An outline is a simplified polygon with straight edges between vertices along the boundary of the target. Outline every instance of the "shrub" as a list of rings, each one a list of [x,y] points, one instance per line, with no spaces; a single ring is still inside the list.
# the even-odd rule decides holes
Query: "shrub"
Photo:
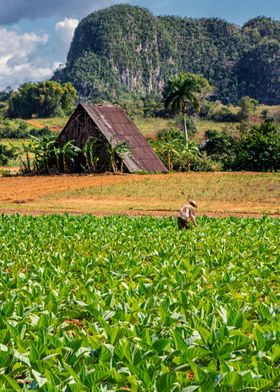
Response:
[[[256,109],[259,102],[258,101],[247,96],[245,96],[241,98],[240,105],[240,111],[238,114],[238,119],[241,121],[248,121],[254,113]]]
[[[2,144],[0,144],[0,165],[7,165],[7,164],[9,160],[14,158],[14,154],[11,148],[10,150],[6,145]]]
[[[23,121],[21,121],[19,126],[17,128],[8,121],[5,121],[5,124],[3,121],[3,126],[0,130],[0,138],[20,139],[24,138],[28,138],[31,136],[30,135],[38,137],[46,136],[50,136],[53,134],[52,133],[48,127],[40,128],[35,128],[29,129],[27,124]]]
[[[169,141],[178,140],[182,142],[184,142],[184,136],[182,131],[178,129],[174,128],[169,128],[171,129],[164,129],[157,132],[156,136],[158,140],[163,141]]]
[[[235,138],[225,133],[219,133],[212,130],[205,133],[207,138],[200,147],[200,151],[207,153],[208,157],[212,160],[221,164],[224,170],[268,171],[276,171],[280,170],[280,132],[274,121],[270,119],[259,126],[252,126],[248,129],[247,125],[240,134],[240,139]]]
[[[234,165],[237,170],[267,171],[275,171],[280,170],[280,131],[275,122],[271,119],[266,121],[261,125],[259,127],[255,126],[245,135],[241,138],[236,147],[236,160]]]
[[[157,115],[158,111],[164,109],[164,105],[160,97],[152,95],[149,95],[144,98],[144,113],[145,117],[153,117]]]
[[[139,116],[143,116],[144,112],[143,105],[144,107],[144,104],[142,100],[131,100],[125,99],[127,100],[120,100],[119,103],[125,110],[131,118],[134,118]]]
[[[183,171],[183,172],[192,170],[195,171],[214,171],[218,169],[218,165],[204,154],[200,153],[198,146],[193,142],[190,141],[188,144],[185,144],[185,140],[182,132],[176,129],[166,129],[158,132],[156,141],[150,141],[153,147],[160,158],[165,164],[169,171],[175,170],[176,171]]]
[[[200,112],[200,117],[210,120],[220,122],[236,122],[238,121],[238,117],[236,111],[233,106],[229,105],[223,105],[219,103],[215,102],[206,102],[204,106],[202,108]]]
[[[220,164],[221,168],[225,170],[230,169],[233,165],[235,161],[236,155],[235,151],[236,147],[236,139],[224,132],[220,133],[214,130],[210,130],[205,132],[206,139],[200,147],[200,150],[205,153],[215,162]]]

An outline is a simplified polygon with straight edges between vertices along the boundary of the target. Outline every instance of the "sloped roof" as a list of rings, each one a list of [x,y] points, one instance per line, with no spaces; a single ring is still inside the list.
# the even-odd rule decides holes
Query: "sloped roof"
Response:
[[[112,105],[95,105],[82,103],[81,105],[91,118],[108,141],[114,147],[121,143],[126,142],[129,144],[130,152],[123,157],[123,161],[130,173],[142,171],[151,172],[168,172],[167,168],[164,165],[132,121],[120,106]]]

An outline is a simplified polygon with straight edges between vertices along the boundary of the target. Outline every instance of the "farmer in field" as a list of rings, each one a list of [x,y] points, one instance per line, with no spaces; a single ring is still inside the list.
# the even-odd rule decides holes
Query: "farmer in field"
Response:
[[[178,221],[178,226],[181,231],[183,228],[188,229],[191,227],[191,222],[194,226],[198,226],[196,222],[196,213],[195,209],[197,208],[197,204],[194,200],[190,200],[189,203],[182,206],[179,212]]]

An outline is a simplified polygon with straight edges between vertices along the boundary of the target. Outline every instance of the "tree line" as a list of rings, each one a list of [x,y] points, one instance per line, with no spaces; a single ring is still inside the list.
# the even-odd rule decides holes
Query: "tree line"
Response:
[[[196,130],[192,118],[199,113],[202,108],[210,110],[211,104],[206,98],[212,93],[213,88],[206,78],[190,73],[182,73],[175,77],[170,77],[165,89],[162,102],[166,110],[165,115],[170,116],[178,116],[182,118],[181,129],[167,129],[158,133],[156,139],[151,141],[152,146],[169,170],[184,171],[192,170],[197,171],[231,170],[275,171],[280,170],[280,137],[279,128],[273,120],[267,120],[258,126],[251,126],[243,127],[239,133],[234,135],[209,129],[205,134],[204,142],[200,145],[193,142],[192,137]],[[92,172],[100,171],[103,166],[99,161],[98,152],[94,147],[93,141],[86,144],[82,150],[76,147],[74,141],[69,141],[63,146],[57,146],[56,139],[48,129],[28,131],[25,123],[21,122],[18,130],[18,136],[31,137],[31,141],[14,150],[2,144],[0,150],[0,164],[4,165],[11,159],[17,157],[21,160],[24,171],[29,172],[33,170],[40,173],[69,172],[79,154],[83,155],[84,166],[82,170]],[[17,92],[10,91],[8,115],[13,116],[14,104],[18,104],[16,113],[22,117],[29,116],[43,116],[49,108],[48,114],[58,115],[63,108],[67,114],[73,108],[77,93],[72,85],[61,85],[57,82],[50,82],[28,83],[21,86]],[[242,97],[240,104],[240,110],[236,114],[231,113],[231,120],[241,121],[249,120],[259,102],[249,97]],[[123,170],[123,166],[119,164],[123,146],[114,151],[108,151],[108,169],[114,171]],[[7,127],[0,129],[0,137],[15,137],[16,130],[8,128],[8,120],[2,120]],[[48,103],[45,112],[41,110],[42,101]],[[33,109],[28,113],[19,111],[29,106]],[[31,155],[35,157],[32,164],[30,159]],[[230,115],[222,110],[221,115]],[[54,90],[60,92],[55,95]],[[24,161],[21,156],[26,156]]]
[[[62,116],[70,114],[74,107],[75,101],[78,96],[76,90],[71,83],[62,84],[54,81],[42,81],[44,82],[31,83],[33,82],[25,83],[20,86],[18,90],[10,93],[8,100],[9,106],[8,104],[7,116],[11,118],[30,118],[34,116],[39,117],[49,117]]]

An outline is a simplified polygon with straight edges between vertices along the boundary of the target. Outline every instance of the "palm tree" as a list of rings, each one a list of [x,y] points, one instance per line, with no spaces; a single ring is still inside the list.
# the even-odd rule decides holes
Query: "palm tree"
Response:
[[[184,129],[185,143],[188,144],[189,136],[188,138],[187,121],[187,113],[188,109],[192,109],[195,112],[199,112],[200,108],[200,99],[208,94],[213,90],[207,79],[195,74],[189,73],[182,73],[175,77],[171,77],[168,82],[167,87],[167,95],[165,101],[165,105],[168,109],[169,106],[173,112],[183,114],[184,120]]]

